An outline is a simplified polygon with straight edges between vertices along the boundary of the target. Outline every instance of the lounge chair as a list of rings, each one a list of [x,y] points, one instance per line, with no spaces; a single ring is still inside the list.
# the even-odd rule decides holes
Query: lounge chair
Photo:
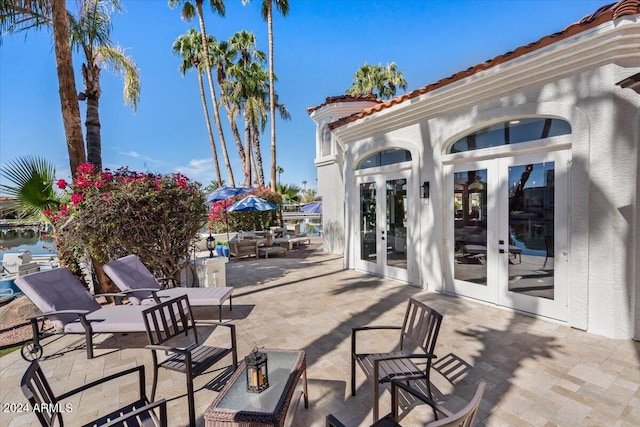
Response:
[[[37,417],[43,427],[64,426],[63,416],[65,407],[61,401],[94,388],[108,382],[122,382],[121,377],[136,373],[138,374],[138,391],[137,400],[131,402],[122,407],[87,424],[91,426],[114,426],[167,427],[167,407],[164,399],[151,403],[147,399],[145,391],[145,370],[143,365],[113,374],[59,395],[54,394],[38,362],[33,360],[21,380],[22,392],[30,403],[30,408]],[[99,402],[100,413],[104,413],[105,401],[109,399],[104,399]],[[88,412],[98,413],[96,405],[89,404]],[[123,405],[118,400],[117,405]],[[74,412],[77,408],[71,408]]]
[[[138,305],[145,305],[157,303],[183,295],[188,295],[191,306],[219,306],[219,320],[222,320],[221,308],[223,303],[228,300],[231,311],[233,287],[196,288],[184,288],[180,287],[163,289],[159,282],[140,260],[136,255],[129,255],[104,264],[103,270],[122,292],[126,293],[132,303]]]
[[[67,269],[63,267],[35,273],[17,278],[15,282],[22,292],[41,310],[43,314],[29,318],[33,332],[33,339],[22,346],[22,357],[26,360],[37,360],[42,356],[43,350],[40,344],[40,339],[50,335],[38,326],[38,322],[48,319],[52,323],[56,333],[69,334],[85,334],[87,359],[93,358],[93,349],[92,334],[97,333],[117,333],[142,332],[146,331],[142,315],[143,308],[129,305],[119,305],[103,307],[94,299],[100,295],[93,296],[75,276]],[[125,294],[103,294],[101,295],[121,298]]]

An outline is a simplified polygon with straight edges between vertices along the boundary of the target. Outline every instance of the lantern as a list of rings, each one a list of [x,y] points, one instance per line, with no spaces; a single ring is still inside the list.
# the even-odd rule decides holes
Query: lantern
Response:
[[[267,353],[259,352],[257,348],[254,348],[251,354],[245,357],[247,388],[247,392],[260,393],[269,387],[267,363]]]
[[[213,250],[214,250],[216,246],[215,243],[215,238],[211,235],[211,231],[209,235],[206,239],[206,247],[208,251],[209,249],[210,255],[209,253],[209,258],[213,258]]]

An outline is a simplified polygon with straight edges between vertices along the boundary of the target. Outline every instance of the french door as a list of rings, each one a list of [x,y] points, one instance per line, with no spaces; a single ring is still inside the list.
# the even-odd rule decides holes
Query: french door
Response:
[[[551,152],[521,155],[448,166],[448,187],[453,198],[449,211],[450,224],[447,250],[449,254],[452,281],[446,286],[449,292],[564,321],[567,317],[568,259],[568,151]]]
[[[409,254],[408,234],[409,212],[409,197],[413,197],[410,191],[409,180],[409,170],[379,175],[358,177],[356,182],[359,205],[356,221],[358,225],[357,229],[355,264],[357,269],[369,272],[378,275],[405,281],[409,280],[408,270]]]

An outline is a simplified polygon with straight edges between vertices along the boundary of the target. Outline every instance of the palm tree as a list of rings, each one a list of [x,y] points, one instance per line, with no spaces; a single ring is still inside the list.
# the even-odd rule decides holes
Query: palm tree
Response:
[[[30,217],[41,219],[46,210],[56,211],[61,203],[59,198],[55,191],[53,184],[55,177],[55,167],[43,158],[36,156],[24,156],[9,162],[0,168],[0,175],[14,185],[0,184],[0,191],[14,198],[15,202],[11,208],[12,211],[23,213]]]
[[[218,109],[218,102],[214,87],[214,83],[210,55],[204,55],[209,87],[213,105],[214,115],[215,122],[219,132],[220,143],[224,154],[228,177],[231,183],[233,180],[233,174],[228,157],[226,143]],[[194,17],[197,11],[200,28],[203,50],[205,52],[210,52],[203,14],[203,5],[204,0],[195,0],[195,9],[192,2],[188,0],[169,0],[169,6],[173,8],[180,4],[184,5],[181,12],[182,20],[189,21]],[[208,0],[211,10],[221,16],[225,15],[225,6],[223,0]]]
[[[280,181],[281,175],[284,171],[284,168],[280,166],[277,166],[276,169],[276,171],[278,175],[278,185],[280,185]]]
[[[276,108],[275,93],[275,83],[274,69],[273,28],[272,22],[273,14],[273,5],[283,16],[287,16],[289,9],[289,4],[288,0],[263,0],[261,10],[262,17],[267,21],[268,31],[269,57],[269,99],[271,130],[271,181],[270,183],[271,191],[276,191],[276,136],[275,113]],[[251,0],[243,0],[243,3],[247,3]]]
[[[51,25],[53,29],[55,57],[58,77],[61,108],[71,171],[75,178],[77,172],[77,167],[86,161],[79,106],[77,97],[70,42],[69,37],[69,28],[66,7],[66,2],[51,0],[3,0],[0,4],[0,34],[6,32],[12,34],[34,28]]]
[[[227,69],[233,65],[233,61],[237,53],[232,49],[227,41],[214,42],[209,42],[210,55],[213,65],[216,69],[217,82],[221,90],[221,102],[225,109],[240,157],[244,162],[244,150],[241,137],[235,120],[236,114],[229,96],[227,77]],[[229,178],[231,186],[235,188],[235,181],[232,173]]]
[[[118,0],[84,0],[78,12],[77,18],[69,14],[69,23],[71,38],[71,46],[85,55],[86,63],[82,64],[84,91],[78,94],[78,99],[87,101],[86,118],[85,124],[86,130],[87,161],[95,166],[97,170],[102,170],[101,143],[99,109],[99,100],[101,95],[100,78],[100,72],[103,67],[123,76],[124,80],[123,96],[126,104],[130,105],[135,113],[140,95],[140,82],[139,69],[131,57],[126,55],[124,49],[113,45],[110,36],[112,26],[111,17],[111,11],[121,12],[121,7]]]
[[[355,95],[373,95],[381,99],[389,99],[395,96],[398,87],[406,90],[407,84],[402,71],[398,70],[395,62],[391,62],[385,67],[380,64],[376,65],[370,65],[366,63],[358,69],[354,75],[354,81],[351,87],[347,89],[346,94]]]
[[[294,184],[277,184],[277,192],[281,194],[283,199],[283,203],[300,203],[300,196],[301,188]]]
[[[222,178],[219,165],[217,151],[214,140],[206,98],[202,74],[204,66],[203,56],[203,52],[200,34],[194,29],[190,29],[186,34],[179,36],[173,44],[172,51],[175,55],[180,56],[182,60],[179,67],[181,75],[185,76],[188,71],[195,68],[200,92],[201,101],[213,156],[213,160],[216,177],[217,182],[222,182]],[[213,44],[216,40],[211,36],[207,36]]]
[[[251,186],[252,182],[251,166],[252,162],[252,144],[255,147],[252,135],[264,116],[260,113],[265,109],[260,100],[260,94],[266,93],[267,82],[267,76],[261,66],[266,57],[264,53],[256,48],[256,36],[252,33],[244,30],[234,34],[228,41],[228,45],[238,58],[237,62],[227,67],[227,75],[232,78],[225,83],[225,90],[228,101],[233,104],[234,117],[238,116],[240,112],[244,112],[245,134],[245,149],[238,152],[244,152],[243,168],[245,177],[245,186]],[[261,163],[261,155],[258,145],[256,156]]]

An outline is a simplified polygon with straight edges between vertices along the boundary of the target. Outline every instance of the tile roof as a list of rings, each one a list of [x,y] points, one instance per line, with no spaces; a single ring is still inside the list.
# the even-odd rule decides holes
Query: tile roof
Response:
[[[505,53],[487,61],[420,88],[384,102],[376,99],[365,99],[372,101],[376,101],[377,105],[369,107],[359,112],[342,118],[329,124],[331,130],[342,126],[414,98],[498,65],[519,57],[575,35],[606,22],[611,21],[624,16],[640,14],[640,0],[622,0],[614,3],[601,7],[592,14],[583,18],[578,22],[568,26],[564,30],[543,37],[537,41],[524,46],[521,46],[510,52]],[[308,109],[309,113],[333,102],[344,102],[344,96],[327,97],[325,103]]]
[[[307,109],[308,115],[315,111],[329,104],[335,103],[346,102],[351,102],[370,101],[378,103],[381,103],[382,101],[378,99],[372,94],[368,94],[364,95],[349,95],[331,96],[326,98],[325,102],[321,104]]]

